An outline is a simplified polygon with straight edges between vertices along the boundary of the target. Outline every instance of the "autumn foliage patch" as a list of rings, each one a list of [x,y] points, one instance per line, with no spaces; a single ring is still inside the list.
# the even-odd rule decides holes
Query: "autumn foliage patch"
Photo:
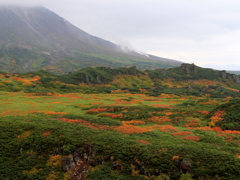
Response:
[[[181,138],[185,140],[195,141],[199,141],[201,139],[199,137],[195,136],[189,136]]]
[[[128,134],[141,133],[143,133],[149,131],[145,128],[140,127],[131,125],[125,125],[123,126],[115,127],[114,130],[124,133]]]
[[[183,136],[191,134],[194,134],[192,132],[188,131],[189,132],[185,131],[187,132],[179,132],[171,133],[171,135],[176,136]]]

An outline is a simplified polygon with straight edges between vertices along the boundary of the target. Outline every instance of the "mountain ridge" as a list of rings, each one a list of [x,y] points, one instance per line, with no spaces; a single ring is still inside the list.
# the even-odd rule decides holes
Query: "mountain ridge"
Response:
[[[136,66],[141,69],[167,68],[179,66],[182,63],[178,61],[171,62],[163,58],[162,59],[150,58],[138,53],[126,53],[121,50],[120,46],[95,36],[93,36],[71,24],[66,20],[55,13],[41,6],[32,7],[10,6],[0,6],[0,21],[1,25],[0,30],[0,58],[1,68],[0,70],[13,73],[19,73],[37,70],[44,68],[49,71],[60,74],[78,70],[88,66],[99,66],[99,64],[103,64],[107,66],[115,68],[117,67]],[[69,67],[61,67],[61,64],[67,62]],[[12,68],[12,61],[15,60],[16,62]],[[74,60],[75,63],[71,64],[70,60]],[[97,62],[100,58],[101,63]],[[61,68],[61,71],[56,70]]]

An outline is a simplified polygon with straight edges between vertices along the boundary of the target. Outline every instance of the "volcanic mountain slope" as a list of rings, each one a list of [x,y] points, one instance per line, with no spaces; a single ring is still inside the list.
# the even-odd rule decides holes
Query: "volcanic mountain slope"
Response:
[[[167,59],[162,58],[158,59],[138,53],[129,52],[127,53],[122,51],[120,46],[100,38],[91,35],[74,26],[64,19],[53,12],[43,7],[31,7],[9,6],[0,6],[0,70],[13,73],[26,72],[40,69],[44,69],[55,73],[62,74],[89,66],[107,66],[111,67],[136,66],[141,69],[167,68],[177,66],[181,63],[178,61],[170,61]]]

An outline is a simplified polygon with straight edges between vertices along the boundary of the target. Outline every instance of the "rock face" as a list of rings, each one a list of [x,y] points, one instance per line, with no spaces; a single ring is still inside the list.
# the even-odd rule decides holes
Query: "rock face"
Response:
[[[220,92],[222,91],[222,88],[221,87],[217,87],[216,90]]]
[[[85,145],[85,146],[78,149],[74,151],[73,156],[71,155],[67,157],[63,157],[62,162],[62,170],[66,172],[67,171],[72,170],[72,172],[70,175],[70,179],[75,180],[84,180],[87,175],[89,172],[88,170],[91,165],[93,167],[102,164],[104,164],[104,158],[100,156],[97,157],[95,154],[96,154],[93,149],[93,146],[91,145]]]
[[[69,157],[64,157],[62,160],[62,167],[63,171],[69,171],[69,170],[74,168],[75,167],[75,163],[73,159],[73,156],[70,155]]]
[[[200,91],[203,92],[205,93],[207,91],[208,87],[209,86],[204,86],[206,87],[202,87],[204,88]]]
[[[238,84],[240,84],[240,78],[238,76],[234,75],[233,76],[234,82]]]
[[[180,65],[182,66],[180,67],[184,70],[185,70],[186,73],[189,74],[192,72],[197,73],[198,71],[197,66],[193,63],[194,64],[189,64],[184,63]]]
[[[192,166],[190,161],[184,158],[180,163],[180,167],[183,172],[187,174],[190,174],[191,172],[191,168]]]
[[[221,71],[222,77],[224,79],[226,79],[227,74],[225,70],[223,71]]]
[[[185,70],[186,73],[188,74],[192,73],[191,72],[189,68],[188,65],[183,63],[182,65],[181,63],[181,67],[184,71]]]
[[[193,64],[194,67],[193,68],[195,73],[199,72],[198,71],[197,66],[196,66]]]
[[[162,69],[161,72],[163,75],[166,75],[166,69]]]

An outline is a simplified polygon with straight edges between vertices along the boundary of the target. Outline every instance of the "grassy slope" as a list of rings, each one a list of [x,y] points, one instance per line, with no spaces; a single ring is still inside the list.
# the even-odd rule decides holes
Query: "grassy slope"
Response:
[[[65,74],[69,72],[73,72],[86,67],[94,67],[103,66],[115,68],[122,67],[136,66],[140,69],[147,69],[168,68],[178,66],[173,63],[167,63],[156,60],[149,59],[121,53],[116,52],[94,53],[78,52],[80,51],[74,52],[76,54],[72,56],[65,55],[62,53],[58,54],[49,52],[47,53],[51,53],[51,56],[44,53],[41,53],[45,50],[31,50],[16,47],[12,48],[0,48],[0,62],[1,66],[0,71],[8,72],[13,73],[21,73],[43,69],[56,74]]]
[[[1,140],[4,145],[1,149],[1,178],[36,179],[62,179],[70,174],[61,170],[61,161],[64,156],[70,155],[78,148],[91,143],[97,156],[104,156],[105,165],[97,165],[91,169],[87,179],[101,178],[106,179],[145,179],[137,170],[134,174],[130,164],[136,164],[136,160],[145,163],[145,171],[153,173],[153,169],[158,169],[167,174],[171,173],[171,179],[178,179],[184,172],[179,171],[179,163],[184,159],[191,162],[191,172],[194,179],[201,177],[211,179],[217,175],[226,179],[237,179],[239,171],[239,141],[240,137],[237,133],[229,135],[221,131],[216,131],[206,126],[209,121],[201,112],[209,111],[225,101],[197,98],[191,100],[196,103],[189,106],[184,98],[162,96],[150,98],[144,95],[119,94],[114,95],[88,94],[68,94],[57,96],[33,96],[23,93],[1,93],[1,114],[0,123],[2,131]],[[111,170],[110,160],[112,156],[116,162],[119,158],[124,165],[124,170]],[[115,118],[101,116],[107,113],[121,115]],[[198,141],[182,139],[189,136],[199,137]],[[190,135],[175,135],[176,132],[190,132]],[[180,107],[163,109],[166,105]],[[143,125],[137,125],[138,121],[146,123]],[[134,126],[132,120],[138,120]],[[165,119],[159,119],[154,117],[165,117]],[[189,126],[192,121],[196,125]],[[122,122],[129,123],[123,126]],[[100,108],[105,108],[104,112]],[[55,151],[58,155],[53,155]]]
[[[227,118],[227,128],[232,127],[231,115],[217,112],[229,104],[225,105],[233,96],[236,100],[239,86],[234,84],[230,74],[223,82],[218,71],[199,69],[202,78],[213,74],[212,79],[199,79],[198,74],[187,74],[179,68],[168,70],[165,78],[161,79],[162,75],[161,71],[152,71],[142,72],[133,67],[129,68],[109,69],[111,68],[86,68],[81,71],[63,76],[56,76],[43,71],[33,72],[29,74],[21,75],[1,74],[0,79],[0,110],[1,142],[2,146],[0,155],[1,173],[0,179],[66,179],[73,178],[73,173],[80,173],[71,171],[62,171],[62,159],[73,156],[75,151],[83,148],[86,153],[89,145],[93,146],[93,154],[89,155],[89,173],[86,179],[146,179],[146,174],[153,179],[169,178],[174,179],[184,179],[188,171],[192,179],[213,179],[217,177],[224,179],[230,179],[237,180],[240,175],[239,147],[240,139],[240,131],[222,130],[219,126],[226,129],[221,122],[223,116]],[[190,164],[189,170],[184,169],[180,167],[181,163]],[[238,106],[231,106],[236,109],[223,109],[226,113],[238,110]],[[209,90],[204,93],[200,93],[201,89],[207,85]],[[90,82],[79,84],[74,83],[86,80],[86,74]],[[190,87],[195,90],[187,91],[183,87]],[[222,91],[216,90],[219,86],[226,89]],[[182,79],[177,81],[171,77]],[[225,93],[230,89],[233,93]],[[210,98],[216,95],[220,98]],[[95,163],[90,163],[95,158]],[[105,94],[100,94],[101,90]]]

